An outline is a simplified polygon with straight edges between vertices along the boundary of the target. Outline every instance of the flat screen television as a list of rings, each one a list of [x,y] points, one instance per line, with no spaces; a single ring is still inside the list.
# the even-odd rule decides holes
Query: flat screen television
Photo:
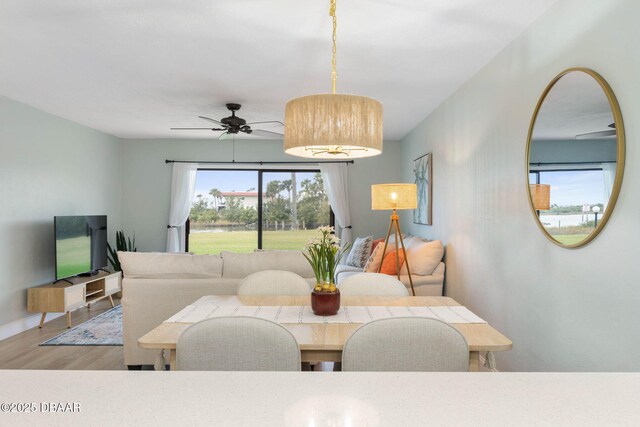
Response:
[[[56,276],[57,280],[79,275],[91,275],[96,273],[98,269],[106,268],[108,264],[107,257],[107,218],[104,214],[95,216],[54,216],[55,242],[55,254]]]

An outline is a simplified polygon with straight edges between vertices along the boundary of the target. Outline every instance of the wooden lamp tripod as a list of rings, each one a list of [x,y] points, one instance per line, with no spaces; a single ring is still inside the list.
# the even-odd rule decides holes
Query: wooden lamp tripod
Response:
[[[378,268],[378,273],[380,272],[392,230],[394,231],[396,254],[397,277],[400,281],[400,266],[398,250],[398,240],[399,238],[404,258],[404,262],[406,266],[412,293],[415,297],[415,293],[410,268],[402,235],[399,223],[398,209],[417,209],[417,188],[415,184],[401,184],[380,184],[372,185],[372,210],[392,210],[388,232],[385,241],[380,265]]]

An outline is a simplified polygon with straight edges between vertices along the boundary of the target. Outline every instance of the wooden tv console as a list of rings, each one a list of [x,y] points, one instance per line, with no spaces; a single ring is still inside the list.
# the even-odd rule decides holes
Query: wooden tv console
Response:
[[[28,289],[27,308],[28,312],[38,312],[42,314],[39,326],[41,329],[45,321],[46,314],[52,312],[65,312],[67,319],[67,327],[71,328],[71,311],[84,306],[90,307],[91,304],[108,297],[113,308],[114,304],[112,295],[121,290],[121,272],[108,273],[101,270],[97,275],[86,277],[74,277]]]

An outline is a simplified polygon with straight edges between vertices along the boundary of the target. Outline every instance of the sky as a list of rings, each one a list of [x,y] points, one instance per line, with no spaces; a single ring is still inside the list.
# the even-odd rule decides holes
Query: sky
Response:
[[[207,171],[199,170],[197,173],[195,195],[201,194],[208,199],[212,199],[208,193],[212,188],[216,188],[223,192],[232,192],[230,191],[243,192],[252,189],[257,192],[258,180],[258,171]],[[284,180],[291,179],[291,172],[264,172],[263,177],[263,184],[265,189],[268,181],[275,180]],[[316,172],[297,172],[297,188],[301,191],[301,181],[305,179],[312,179]]]
[[[561,172],[541,172],[541,184],[551,184],[551,203],[560,206],[604,203],[604,180],[602,171],[565,171]],[[535,184],[535,181],[530,182]]]
[[[551,203],[561,206],[604,203],[604,183],[602,171],[565,171],[563,172],[541,172],[541,183],[551,185]],[[222,192],[257,190],[258,180],[258,171],[204,171],[200,170],[197,174],[195,195],[201,194],[210,199],[209,190],[216,187]],[[265,188],[268,181],[273,180],[284,180],[292,178],[289,172],[265,172],[263,176]],[[301,191],[301,180],[308,178],[312,178],[315,172],[297,172],[297,187]]]

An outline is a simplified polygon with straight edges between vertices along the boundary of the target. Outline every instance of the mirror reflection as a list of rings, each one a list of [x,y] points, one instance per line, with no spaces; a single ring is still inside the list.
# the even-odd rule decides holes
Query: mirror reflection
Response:
[[[547,89],[535,117],[529,143],[528,157],[531,204],[541,226],[554,242],[564,247],[578,247],[593,239],[604,225],[615,203],[620,183],[616,181],[618,169],[623,167],[620,161],[624,152],[621,120],[615,99],[604,81],[596,74],[587,70],[573,70],[562,75]]]

